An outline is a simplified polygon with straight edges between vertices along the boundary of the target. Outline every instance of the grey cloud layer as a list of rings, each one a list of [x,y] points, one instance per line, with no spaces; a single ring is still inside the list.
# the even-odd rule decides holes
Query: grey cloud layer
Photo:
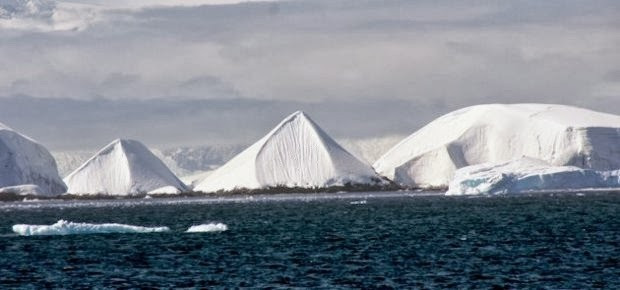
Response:
[[[182,7],[103,11],[99,21],[83,30],[45,33],[5,30],[1,32],[0,53],[12,57],[1,60],[0,86],[6,94],[25,94],[39,97],[104,98],[154,98],[171,97],[210,98],[233,97],[294,100],[322,100],[334,98],[390,98],[446,101],[496,98],[501,101],[530,96],[556,101],[574,97],[616,97],[618,92],[610,89],[614,85],[605,76],[617,68],[620,58],[619,9],[615,1],[605,2],[529,1],[509,2],[513,4],[457,2],[413,1],[301,1],[214,6]]]
[[[296,110],[305,110],[332,136],[342,138],[364,138],[407,133],[434,118],[437,112],[448,112],[446,107],[416,105],[406,101],[384,101],[374,100],[350,102],[340,101],[311,103],[294,101],[276,101],[237,99],[223,100],[174,100],[166,99],[144,100],[89,100],[45,99],[20,96],[12,98],[0,98],[0,115],[4,123],[36,139],[54,150],[96,149],[119,137],[139,139],[150,145],[160,147],[208,144],[249,144],[263,136],[283,118]],[[411,116],[403,120],[404,115]]]
[[[0,86],[0,96],[26,95],[38,98],[73,99],[94,103],[104,99],[134,108],[136,129],[150,112],[137,110],[140,100],[165,100],[171,113],[192,100],[227,100],[233,104],[239,99],[272,104],[288,104],[264,117],[268,121],[284,116],[293,106],[316,106],[317,113],[330,112],[347,116],[347,107],[357,104],[374,104],[377,115],[394,116],[394,122],[408,118],[416,119],[405,123],[412,126],[422,120],[390,105],[396,103],[428,109],[430,115],[437,115],[448,109],[482,102],[547,102],[572,104],[620,113],[620,88],[618,73],[620,61],[620,1],[373,1],[362,0],[326,1],[290,1],[202,6],[174,6],[175,1],[157,1],[164,6],[155,8],[125,7],[118,2],[80,0],[77,8],[61,1],[56,6],[93,12],[87,21],[72,14],[64,14],[63,23],[79,23],[79,29],[0,29]],[[396,131],[408,133],[413,130],[380,122],[386,127],[367,130],[366,136]],[[203,121],[226,114],[219,111],[213,111]],[[338,130],[357,132],[359,123]],[[187,125],[184,121],[170,120],[170,124]],[[234,111],[239,114],[250,114],[250,109]],[[112,113],[100,112],[104,119]],[[193,138],[179,135],[180,140]]]

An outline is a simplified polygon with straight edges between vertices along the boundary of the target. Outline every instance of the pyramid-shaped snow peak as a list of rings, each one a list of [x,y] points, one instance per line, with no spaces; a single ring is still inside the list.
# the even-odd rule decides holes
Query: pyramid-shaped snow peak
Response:
[[[570,106],[542,104],[488,104],[464,108],[447,114],[433,121],[396,145],[373,164],[378,173],[400,184],[418,187],[447,187],[454,174],[455,170],[466,166],[484,163],[500,163],[523,157],[528,157],[542,160],[554,166],[570,165],[594,170],[612,170],[620,168],[620,116],[602,113]]]
[[[68,193],[73,194],[134,195],[144,193],[164,194],[165,193],[174,194],[187,191],[186,186],[167,168],[165,164],[152,153],[148,148],[138,141],[133,140],[117,139],[102,149],[77,169],[68,175],[64,180],[68,187]]]
[[[67,188],[58,174],[56,163],[54,159],[47,149],[30,138],[23,135],[0,123],[0,188],[27,185],[36,185],[37,189],[36,194],[45,195],[52,195],[64,193]]]
[[[238,188],[255,189],[279,186],[290,187],[326,187],[350,184],[376,184],[382,182],[371,167],[358,159],[344,149],[315,124],[305,113],[298,111],[286,118],[264,137],[243,151],[203,180],[195,187],[195,191],[211,192],[232,190]]]

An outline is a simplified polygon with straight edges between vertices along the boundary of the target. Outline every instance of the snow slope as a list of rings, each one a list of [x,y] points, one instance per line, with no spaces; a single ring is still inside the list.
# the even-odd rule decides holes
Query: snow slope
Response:
[[[39,187],[38,193],[42,195],[53,195],[65,192],[66,187],[58,173],[55,160],[47,149],[32,139],[16,132],[10,128],[0,123],[0,187],[10,187],[29,184],[35,185]]]
[[[378,173],[400,184],[419,187],[447,187],[456,169],[471,165],[489,162],[495,163],[507,161],[525,156],[543,160],[555,166],[569,165],[598,170],[611,170],[620,168],[620,116],[612,115],[564,105],[530,104],[491,104],[468,107],[449,113],[435,120],[397,144],[378,160],[374,165]]]
[[[105,147],[73,172],[66,177],[65,181],[68,186],[68,193],[79,194],[133,195],[157,190],[157,193],[162,193],[163,188],[175,189],[172,193],[187,191],[186,187],[151,151],[138,141],[133,140],[117,139]]]
[[[211,174],[213,173],[213,170],[209,171],[201,171],[194,173],[190,175],[180,177],[181,181],[183,181],[188,187],[193,189],[194,188],[203,180]]]
[[[565,190],[586,189],[619,188],[620,171],[598,171],[571,166],[552,166],[544,161],[525,157],[517,160],[496,164],[485,163],[466,167],[456,170],[454,179],[450,183],[447,195],[495,194],[517,193],[554,190],[561,191]]]
[[[71,222],[63,220],[59,220],[55,224],[49,225],[39,225],[17,224],[12,226],[12,230],[17,234],[24,236],[47,235],[64,235],[87,234],[118,233],[142,233],[165,232],[171,230],[167,227],[146,227],[112,223],[96,224]]]
[[[313,122],[305,113],[298,111],[289,116],[265,136],[208,176],[195,187],[195,191],[211,192],[241,188],[255,189],[274,186],[301,187],[326,187],[348,183],[357,184],[367,184],[381,182],[372,168],[349,153],[339,145]]]

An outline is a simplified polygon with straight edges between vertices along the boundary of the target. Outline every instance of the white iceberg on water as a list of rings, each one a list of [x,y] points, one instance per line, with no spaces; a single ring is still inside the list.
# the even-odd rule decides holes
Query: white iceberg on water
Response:
[[[620,171],[598,171],[571,166],[553,166],[544,161],[526,157],[512,161],[495,164],[482,164],[465,167],[456,171],[454,178],[450,183],[449,188],[445,195],[506,194],[534,192],[582,190],[586,189],[611,190],[620,188]]]
[[[75,194],[131,195],[151,192],[155,194],[176,194],[188,190],[184,183],[177,178],[160,159],[155,156],[146,146],[136,140],[117,139],[102,149],[81,166],[66,177],[65,182],[68,186],[68,193]]]
[[[208,223],[210,224],[206,224],[196,225],[192,226],[185,231],[188,233],[209,232],[220,232],[227,231],[229,227],[225,224],[221,223]]]
[[[490,104],[464,108],[442,116],[422,128],[396,145],[373,164],[378,173],[402,185],[425,188],[446,188],[457,169],[472,165],[487,163],[501,163],[525,156],[542,160],[553,166],[571,166],[602,171],[620,169],[620,116],[602,113],[564,105],[530,104]]]
[[[45,235],[65,235],[88,234],[115,233],[142,233],[165,232],[171,230],[167,227],[146,227],[113,223],[94,224],[86,223],[76,223],[63,220],[61,220],[51,225],[37,225],[19,224],[13,225],[12,229],[16,234],[24,236]]]
[[[239,188],[255,189],[280,186],[289,187],[326,187],[350,184],[380,184],[384,182],[369,165],[361,161],[348,152],[329,136],[303,112],[299,111],[287,117],[268,134],[208,176],[194,187],[195,191],[211,192],[231,190]]]
[[[58,174],[57,166],[54,159],[47,149],[32,139],[23,135],[0,123],[0,193],[43,195],[47,196],[60,194],[66,192],[66,186]]]

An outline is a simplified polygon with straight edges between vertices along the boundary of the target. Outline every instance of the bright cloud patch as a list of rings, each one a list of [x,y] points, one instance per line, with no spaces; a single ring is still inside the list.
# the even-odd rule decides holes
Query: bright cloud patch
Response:
[[[58,31],[81,30],[87,27],[93,22],[97,20],[100,8],[88,5],[71,3],[60,2],[49,0],[0,0],[0,29],[26,30],[41,31]]]
[[[6,29],[40,31],[44,32],[51,31],[63,31],[82,30],[105,17],[105,13],[114,10],[133,10],[154,7],[183,7],[209,5],[234,4],[244,2],[257,2],[257,0],[245,1],[217,0],[213,1],[207,0],[169,1],[165,0],[139,1],[78,1],[32,0],[0,0],[0,29]]]

